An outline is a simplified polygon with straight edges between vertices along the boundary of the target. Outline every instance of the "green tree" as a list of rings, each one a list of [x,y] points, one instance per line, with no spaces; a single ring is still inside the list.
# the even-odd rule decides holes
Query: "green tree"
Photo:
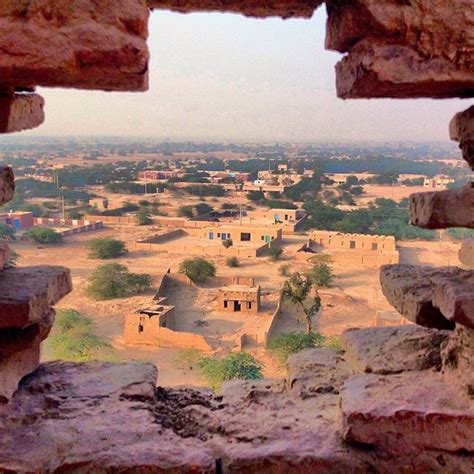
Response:
[[[142,226],[145,225],[149,225],[153,223],[152,219],[150,217],[150,213],[148,208],[144,206],[143,206],[138,210],[137,215],[137,221],[138,225]]]
[[[276,261],[280,259],[283,253],[283,249],[278,247],[270,247],[267,253],[271,260]]]
[[[308,273],[308,276],[314,284],[320,287],[330,287],[332,283],[333,279],[333,275],[331,267],[325,263],[316,264]]]
[[[214,277],[216,273],[216,269],[215,265],[211,262],[205,259],[198,257],[186,259],[180,264],[179,273],[185,274],[189,278],[196,283],[201,283],[206,281],[209,277]]]
[[[293,333],[285,334],[269,340],[267,344],[267,349],[275,355],[281,363],[285,363],[290,355],[297,353],[305,349],[318,347],[322,346],[325,340],[324,336],[317,332],[311,332],[307,333],[301,332],[299,333]]]
[[[194,215],[193,208],[194,210],[193,206],[189,205],[184,205],[186,206],[181,206],[178,210],[178,215],[179,217],[183,217],[192,218]]]
[[[228,257],[226,260],[226,265],[229,267],[239,267],[239,261],[237,257],[233,256],[234,257]]]
[[[199,216],[207,214],[213,211],[213,208],[207,204],[205,203],[198,203],[195,207],[197,215]]]
[[[107,264],[100,266],[94,270],[89,280],[89,285],[86,292],[93,298],[99,300],[118,298],[139,294],[148,290],[151,286],[152,279],[150,275],[144,274],[139,274],[131,273],[125,265],[115,264]]]
[[[314,296],[310,296],[313,285],[311,278],[295,273],[284,284],[282,291],[283,298],[300,307],[304,315],[308,333],[312,332],[312,321],[313,319],[321,309],[321,299],[318,295]]]
[[[222,240],[222,245],[227,249],[231,247],[232,245],[233,247],[233,243],[232,239],[227,239],[223,241]]]
[[[250,201],[255,202],[259,202],[264,200],[265,198],[265,196],[263,192],[261,191],[251,191],[247,193],[247,197]]]
[[[52,229],[45,227],[40,226],[36,226],[26,231],[24,235],[31,241],[42,244],[56,244],[62,242],[62,237],[59,233]]]
[[[16,238],[14,229],[12,229],[9,225],[2,223],[0,223],[0,240],[15,240]]]
[[[96,238],[86,243],[87,247],[90,251],[89,258],[106,259],[110,259],[117,258],[126,254],[127,250],[124,242],[122,241],[107,237],[103,238]]]

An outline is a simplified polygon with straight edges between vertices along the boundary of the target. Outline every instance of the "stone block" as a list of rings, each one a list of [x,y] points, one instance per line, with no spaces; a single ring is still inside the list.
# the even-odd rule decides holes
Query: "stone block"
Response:
[[[384,374],[393,374],[408,371],[420,371],[430,369],[441,370],[441,345],[447,338],[450,332],[424,328],[414,325],[405,325],[402,326],[360,329],[350,329],[344,332],[340,338],[341,346],[345,352],[344,357],[357,371],[369,373]]]
[[[463,154],[463,158],[469,163],[470,167],[474,170],[474,106],[471,106],[470,108],[455,115],[451,121],[449,126],[450,138],[455,141],[459,142]]]
[[[9,260],[11,255],[11,251],[8,244],[5,242],[0,242],[0,272],[5,266]]]
[[[142,91],[148,88],[148,63],[149,55],[146,43],[149,12],[145,0],[73,0],[69,1],[41,0],[24,1],[6,0],[0,3],[0,51],[0,82],[17,87],[41,86],[50,87],[67,87],[116,91]]]
[[[474,452],[474,403],[460,391],[458,387],[445,382],[441,374],[427,371],[384,376],[372,374],[355,376],[346,383],[341,392],[341,406],[343,437],[348,442],[373,446],[390,453],[402,456],[406,453],[427,450],[437,450],[449,452]]]
[[[326,0],[328,14],[326,47],[348,54],[336,67],[336,82],[338,96],[344,98],[365,98],[380,97],[403,98],[430,97],[442,98],[451,97],[472,97],[474,93],[474,38],[464,32],[474,28],[473,3],[469,0],[458,0],[449,4],[427,0],[418,0],[414,2],[395,2],[388,0]]]
[[[411,321],[422,326],[440,329],[454,329],[455,323],[463,324],[469,327],[474,327],[474,314],[472,310],[473,300],[473,284],[474,272],[470,270],[465,270],[455,267],[436,268],[408,265],[384,265],[380,271],[380,280],[383,292],[389,303],[396,308],[398,312]]]
[[[230,13],[240,13],[246,16],[255,17],[263,17],[278,16],[284,18],[297,17],[310,18],[317,7],[323,3],[323,0],[267,0],[264,2],[257,0],[202,0],[198,1],[194,0],[147,0],[148,4],[150,8],[167,9],[183,13],[193,12],[212,11]]]
[[[72,283],[69,269],[62,267],[37,266],[39,267],[23,267],[11,268],[0,272],[0,330],[7,328],[23,328],[40,322],[44,316],[50,311],[50,307],[72,290]]]
[[[4,204],[8,202],[13,199],[15,189],[14,176],[13,172],[11,167],[0,167],[0,205]]]
[[[460,249],[458,253],[458,257],[462,264],[474,270],[474,239],[469,239],[462,242]]]
[[[16,93],[11,97],[0,97],[0,133],[11,133],[38,127],[44,122],[44,100],[39,94],[25,93]]]
[[[471,183],[460,189],[431,192],[414,193],[410,197],[410,223],[422,228],[435,229],[439,229],[451,227],[461,227],[474,228],[474,183]]]

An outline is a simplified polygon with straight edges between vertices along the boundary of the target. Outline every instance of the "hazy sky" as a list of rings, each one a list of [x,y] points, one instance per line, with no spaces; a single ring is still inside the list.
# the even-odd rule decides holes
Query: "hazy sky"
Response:
[[[182,15],[156,11],[151,15],[149,44],[151,49],[150,90],[146,93],[113,93],[44,89],[40,91],[46,99],[46,123],[30,135],[102,135],[147,136],[172,139],[285,140],[293,141],[384,140],[448,140],[448,122],[454,113],[470,106],[467,101],[451,100],[365,100],[343,101],[336,98],[334,66],[341,55],[324,50],[325,11],[321,8],[311,20],[252,20],[237,15],[205,14]]]

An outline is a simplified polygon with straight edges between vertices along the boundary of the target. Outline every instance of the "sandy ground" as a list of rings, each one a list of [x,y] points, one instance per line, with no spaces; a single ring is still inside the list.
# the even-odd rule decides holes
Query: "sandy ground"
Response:
[[[85,293],[88,278],[98,265],[106,262],[88,258],[84,242],[97,237],[109,236],[125,241],[131,249],[134,241],[150,235],[153,231],[149,227],[127,226],[117,226],[67,238],[63,245],[50,247],[21,242],[14,243],[14,248],[20,255],[19,265],[63,265],[71,268],[74,290],[58,304],[57,308],[71,308],[79,310],[93,320],[95,333],[112,344],[121,358],[154,362],[159,368],[159,382],[163,385],[203,385],[192,371],[181,372],[175,369],[172,361],[177,351],[172,349],[158,349],[142,347],[126,347],[123,342],[122,332],[125,315],[140,307],[148,305],[153,292],[139,296],[102,302],[93,301]],[[348,327],[373,326],[377,310],[391,310],[380,289],[377,270],[335,261],[332,265],[335,276],[334,287],[320,291],[324,306],[315,326],[324,334],[329,335],[339,334]],[[230,350],[234,343],[231,336],[248,322],[239,317],[230,317],[214,310],[217,289],[211,288],[190,288],[176,293],[171,302],[177,306],[179,328],[188,331],[201,331],[212,340],[212,347]],[[308,265],[305,261],[297,260],[292,255],[305,239],[302,235],[284,239],[285,252],[282,260],[274,263],[267,258],[241,261],[241,266],[237,268],[226,268],[224,257],[212,258],[218,269],[218,275],[252,276],[262,289],[266,311],[273,311],[277,295],[286,277],[279,276],[278,268],[283,264],[290,264],[290,271],[304,271]],[[399,243],[402,263],[434,265],[458,265],[457,252],[460,244],[449,242],[434,242],[415,241]],[[132,251],[124,257],[114,261],[127,265],[134,272],[150,273],[156,280],[169,268],[176,273],[184,255],[141,251]],[[281,368],[260,349],[253,352],[265,363],[265,376],[270,377],[281,376]],[[294,312],[288,310],[288,317],[280,329],[283,332],[303,330],[305,326]],[[197,328],[195,320],[206,320],[209,325]]]
[[[377,185],[367,184],[363,186],[365,192],[366,193],[356,198],[357,205],[365,205],[378,198],[382,198],[391,199],[398,202],[414,193],[432,191],[432,189],[421,186],[411,186],[397,185],[392,187],[391,185]]]

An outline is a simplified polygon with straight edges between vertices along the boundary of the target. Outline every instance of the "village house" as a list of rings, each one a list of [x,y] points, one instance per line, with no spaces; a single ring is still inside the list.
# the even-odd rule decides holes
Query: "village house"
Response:
[[[234,284],[236,285],[224,286],[219,291],[217,301],[217,309],[228,312],[235,312],[258,313],[260,309],[261,303],[260,286],[251,286],[239,284]]]
[[[6,224],[10,227],[15,230],[25,230],[30,228],[34,226],[34,217],[32,212],[28,212],[11,212],[4,214],[0,214],[0,223]]]
[[[432,178],[425,178],[424,181],[423,186],[426,188],[441,189],[445,189],[449,186],[448,185],[455,182],[455,180],[447,177],[445,176],[436,176]]]

